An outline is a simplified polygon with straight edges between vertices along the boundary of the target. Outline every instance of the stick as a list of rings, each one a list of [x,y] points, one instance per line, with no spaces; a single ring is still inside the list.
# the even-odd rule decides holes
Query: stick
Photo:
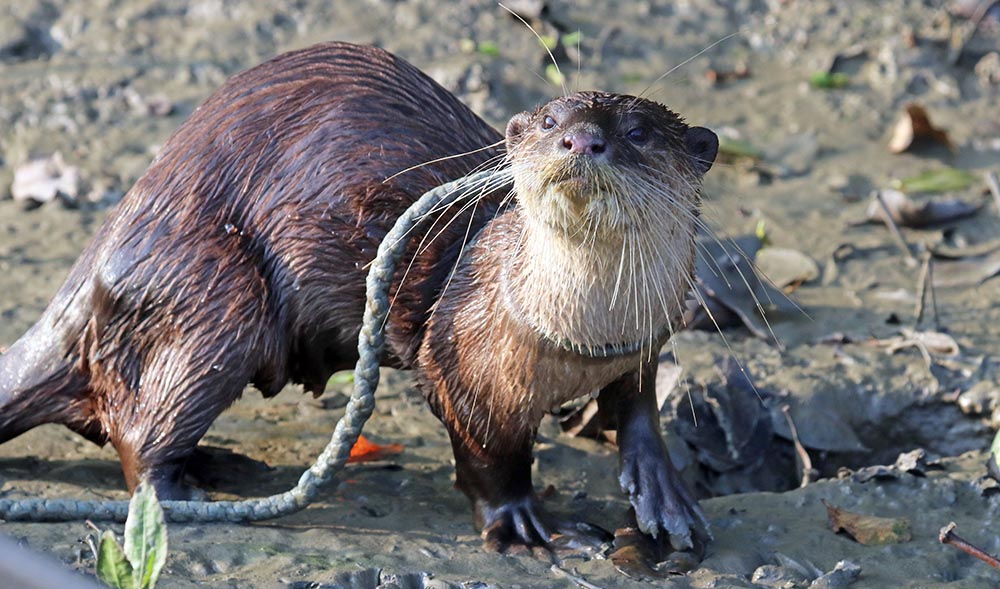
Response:
[[[1000,569],[1000,560],[979,548],[969,543],[960,537],[954,534],[953,530],[957,527],[955,523],[951,522],[940,530],[939,535],[939,541],[943,544],[950,544],[962,551],[986,563],[996,569]]]
[[[877,200],[880,205],[885,216],[885,222],[897,243],[898,247],[902,250],[906,264],[910,267],[916,267],[918,262],[913,255],[909,245],[903,236],[897,224],[893,218],[881,192],[876,190],[875,195]]]
[[[1000,182],[998,182],[998,178],[996,172],[990,171],[986,171],[984,175],[985,180],[994,198],[994,202],[1000,214]]]
[[[802,471],[800,483],[800,488],[804,487],[811,483],[814,472],[810,457],[801,442],[798,435],[797,429],[791,416],[789,406],[786,404],[781,406],[781,410],[789,426],[794,447],[802,466]]]
[[[930,290],[935,330],[940,331],[942,330],[936,297],[936,290],[934,284],[934,266],[933,257],[929,255],[928,260],[927,269],[928,273],[927,282],[929,290]]]
[[[930,266],[930,252],[925,252],[922,257],[923,261],[920,271],[918,275],[917,284],[916,288],[918,297],[914,312],[915,322],[915,327],[919,328],[924,315],[925,305],[925,301],[928,289]]]

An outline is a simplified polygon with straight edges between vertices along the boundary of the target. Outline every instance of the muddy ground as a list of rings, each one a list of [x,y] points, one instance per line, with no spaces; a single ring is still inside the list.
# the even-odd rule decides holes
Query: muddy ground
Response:
[[[791,294],[802,310],[770,317],[782,349],[739,328],[680,333],[672,346],[686,376],[662,415],[668,432],[684,430],[687,395],[728,394],[716,365],[736,357],[752,374],[767,404],[745,403],[769,422],[768,435],[724,459],[673,434],[672,450],[701,495],[716,536],[701,567],[685,576],[643,581],[624,576],[607,560],[568,560],[562,565],[598,587],[750,587],[757,567],[797,562],[812,576],[848,559],[862,569],[852,587],[994,587],[1000,573],[936,540],[939,528],[954,520],[962,537],[1000,553],[1000,500],[981,492],[999,378],[1000,280],[935,290],[937,310],[915,325],[918,267],[907,265],[885,226],[853,224],[865,217],[871,191],[921,172],[952,166],[974,174],[973,185],[950,195],[988,204],[971,218],[903,233],[914,249],[982,244],[1000,236],[1000,217],[987,199],[982,172],[1000,169],[1000,130],[997,52],[1000,39],[993,12],[958,54],[948,40],[961,37],[971,3],[821,1],[612,3],[580,2],[550,1],[535,23],[545,34],[581,32],[579,40],[556,51],[570,87],[646,93],[698,123],[761,149],[758,163],[730,159],[717,164],[706,179],[706,221],[722,236],[752,234],[762,220],[770,243],[805,253],[819,264],[820,273]],[[8,346],[35,321],[89,238],[179,123],[228,76],[288,49],[330,39],[374,43],[400,54],[435,77],[500,129],[508,117],[560,91],[546,80],[548,57],[529,31],[492,2],[280,0],[255,4],[220,0],[97,0],[86,2],[23,0],[0,10],[0,196],[0,345]],[[473,530],[466,500],[452,488],[451,453],[445,434],[404,374],[388,373],[367,431],[377,442],[405,444],[393,467],[355,466],[313,507],[294,516],[250,526],[170,525],[170,556],[159,587],[280,587],[332,581],[336,573],[378,567],[393,573],[426,571],[439,580],[471,587],[575,587],[533,557],[486,554]],[[243,460],[216,459],[204,485],[217,497],[253,496],[289,488],[328,439],[348,385],[334,385],[317,401],[293,387],[267,403],[253,391],[220,418],[203,442],[265,462],[271,469]],[[60,427],[45,426],[0,446],[0,493],[6,496],[126,497],[114,450],[98,448]],[[615,450],[594,440],[566,437],[553,419],[542,424],[535,484],[553,486],[550,508],[614,529],[627,506],[615,483]],[[62,197],[35,208],[8,197],[15,169],[31,159],[56,153],[82,173],[79,194],[71,206]],[[84,524],[5,524],[0,531],[87,573],[94,571]],[[864,546],[829,530],[821,499],[855,512],[910,520],[912,540],[887,546]],[[886,146],[903,105],[920,102],[954,144],[906,154],[891,154]],[[944,458],[938,469],[861,482],[837,475],[838,468],[893,463],[899,453],[919,447]],[[876,341],[893,337],[903,328],[933,329],[936,323],[960,345],[959,354],[931,357],[933,369],[913,346],[891,354]],[[822,480],[801,488],[781,403],[787,405]],[[849,76],[843,89],[816,88],[809,77],[830,70]],[[529,16],[542,3],[518,2]]]

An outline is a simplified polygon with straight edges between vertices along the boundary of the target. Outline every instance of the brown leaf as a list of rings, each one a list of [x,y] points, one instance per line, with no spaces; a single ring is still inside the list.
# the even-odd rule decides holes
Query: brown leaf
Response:
[[[851,513],[830,504],[823,499],[823,503],[827,510],[830,527],[836,533],[843,532],[861,544],[869,546],[896,544],[910,541],[912,537],[909,520],[902,518],[887,518]]]
[[[902,115],[895,125],[888,146],[891,153],[900,153],[932,143],[943,145],[954,153],[957,149],[946,132],[932,124],[926,111],[923,107],[915,103],[908,103]]]

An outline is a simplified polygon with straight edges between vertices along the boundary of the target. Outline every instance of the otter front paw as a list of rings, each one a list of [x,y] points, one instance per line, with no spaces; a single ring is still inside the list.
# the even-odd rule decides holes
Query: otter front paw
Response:
[[[597,526],[583,522],[575,523],[561,520],[546,512],[536,497],[532,496],[506,502],[498,506],[476,505],[477,519],[482,522],[482,535],[486,549],[502,553],[511,550],[527,549],[539,556],[546,554],[584,553],[591,555],[601,552],[605,544],[614,538],[609,532]]]
[[[619,480],[622,490],[627,493],[634,508],[637,523],[640,530],[656,539],[661,529],[669,534],[671,544],[675,549],[686,550],[694,547],[694,541],[701,543],[712,539],[708,521],[698,503],[684,484],[662,446],[657,444],[652,448],[647,447],[640,451],[632,452],[622,456],[622,466]]]

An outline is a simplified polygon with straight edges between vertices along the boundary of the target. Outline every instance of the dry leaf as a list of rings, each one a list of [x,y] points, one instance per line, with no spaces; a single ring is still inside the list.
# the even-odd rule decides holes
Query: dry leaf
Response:
[[[895,125],[888,146],[891,153],[900,153],[932,143],[943,145],[953,152],[957,151],[955,146],[946,132],[932,124],[926,111],[923,107],[915,103],[910,103],[905,106],[904,112]]]
[[[880,192],[892,219],[898,226],[913,228],[920,228],[949,222],[976,214],[983,207],[982,203],[976,204],[950,198],[944,199],[931,199],[921,205],[916,203],[905,194],[897,190],[887,189]],[[885,223],[885,212],[875,196],[867,209],[866,218],[868,222]]]
[[[11,190],[12,197],[16,200],[43,203],[50,201],[59,196],[71,202],[75,201],[79,194],[80,188],[80,173],[78,168],[64,164],[61,154],[57,153],[47,158],[32,160],[16,169]]]
[[[822,500],[827,510],[830,527],[836,533],[843,532],[861,544],[869,546],[896,544],[910,541],[912,537],[909,520],[902,518],[886,518],[852,513],[841,509]]]
[[[349,463],[371,462],[382,460],[401,454],[404,448],[402,444],[392,444],[382,445],[376,444],[367,439],[364,435],[359,435],[358,439],[352,448],[348,460]]]
[[[753,261],[760,246],[760,240],[754,235],[733,239],[727,238],[719,239],[710,234],[704,234],[699,240],[696,264],[696,296],[698,305],[689,309],[684,316],[684,326],[693,329],[705,329],[713,331],[730,325],[733,315],[757,337],[770,341],[781,350],[781,345],[770,328],[770,319],[776,314],[795,312],[799,309],[785,294],[758,277],[753,266]]]
[[[754,386],[750,375],[734,358],[727,356],[716,365],[722,381],[716,386],[695,388],[686,396],[677,396],[674,400],[674,413],[678,418],[675,426],[677,432],[695,451],[698,461],[716,472],[724,472],[744,468],[753,468],[765,460],[774,436],[773,420],[764,402],[771,394]]]
[[[956,340],[948,334],[934,331],[919,331],[903,328],[900,336],[895,337],[884,340],[879,340],[879,343],[886,346],[888,352],[892,353],[908,347],[917,347],[930,353],[948,356],[957,356],[960,352],[960,348]]]

